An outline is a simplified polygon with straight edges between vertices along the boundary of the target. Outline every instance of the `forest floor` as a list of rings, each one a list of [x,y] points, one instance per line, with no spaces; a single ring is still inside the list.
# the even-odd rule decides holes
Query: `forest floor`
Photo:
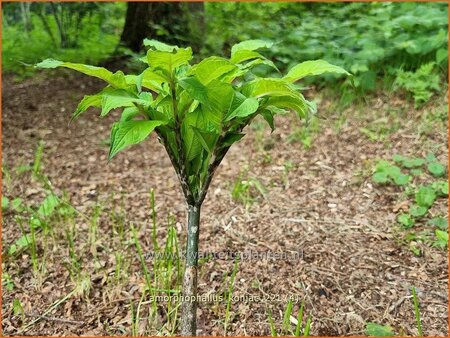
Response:
[[[325,97],[318,104],[322,117],[314,133],[308,133],[294,117],[283,116],[276,120],[276,129],[273,133],[260,121],[248,130],[248,135],[233,147],[215,176],[202,210],[200,252],[236,252],[285,253],[285,259],[240,259],[231,294],[242,299],[231,302],[227,335],[270,335],[268,312],[272,315],[276,327],[280,329],[289,296],[305,300],[305,314],[312,317],[311,336],[364,335],[367,321],[390,326],[397,334],[418,335],[410,287],[417,288],[424,336],[448,336],[448,252],[421,241],[413,242],[420,254],[414,253],[406,236],[411,230],[402,230],[395,220],[398,212],[409,204],[398,187],[377,185],[370,179],[377,159],[390,159],[395,154],[424,157],[431,150],[442,163],[448,163],[447,132],[447,102],[443,94],[419,111],[402,98],[381,93],[377,97],[339,113],[332,101]],[[4,335],[138,335],[166,334],[175,328],[164,323],[167,313],[163,302],[157,304],[157,315],[151,317],[152,301],[140,301],[145,285],[145,276],[132,238],[131,223],[138,229],[139,242],[144,254],[152,251],[152,225],[149,192],[154,188],[158,242],[163,245],[171,221],[177,231],[180,243],[184,243],[185,206],[175,173],[164,150],[155,137],[118,155],[111,163],[107,163],[109,129],[117,114],[102,119],[90,112],[69,126],[70,115],[83,95],[96,92],[102,85],[97,81],[76,76],[59,75],[51,78],[39,77],[16,83],[9,76],[3,79],[2,106],[3,194],[11,200],[21,198],[23,203],[36,208],[50,190],[25,169],[34,164],[39,141],[43,141],[41,172],[48,178],[55,193],[61,197],[64,193],[78,213],[73,218],[53,217],[42,230],[36,230],[35,254],[29,247],[12,252],[11,247],[24,233],[29,231],[29,221],[14,210],[4,210],[2,226],[2,326]],[[226,295],[234,265],[233,258],[202,259],[198,291],[203,295]],[[226,301],[213,300],[199,303],[199,335],[223,335],[226,318]],[[431,212],[447,216],[447,199],[440,199]],[[294,323],[300,303],[295,302],[290,320]],[[419,223],[412,231],[426,230],[427,225]],[[136,307],[140,303],[140,320],[136,321]],[[147,265],[152,275],[152,262],[149,258]]]

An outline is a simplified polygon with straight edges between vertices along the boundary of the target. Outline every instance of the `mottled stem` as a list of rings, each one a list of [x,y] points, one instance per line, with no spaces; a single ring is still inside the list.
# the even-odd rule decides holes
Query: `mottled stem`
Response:
[[[197,317],[196,313],[197,309],[197,280],[198,258],[199,224],[200,225],[200,205],[189,205],[188,208],[187,243],[186,248],[186,269],[184,274],[183,287],[183,296],[181,312],[181,336],[196,336],[197,322]]]

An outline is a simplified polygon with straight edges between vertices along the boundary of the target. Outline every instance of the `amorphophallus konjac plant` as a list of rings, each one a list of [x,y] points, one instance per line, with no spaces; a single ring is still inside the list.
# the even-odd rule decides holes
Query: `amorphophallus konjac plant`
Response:
[[[305,99],[294,83],[308,76],[332,73],[350,75],[346,70],[322,60],[306,61],[292,67],[284,77],[258,77],[251,72],[254,67],[263,64],[276,68],[274,64],[256,50],[272,47],[270,42],[259,40],[251,40],[240,42],[232,47],[230,58],[211,56],[196,64],[190,64],[193,57],[191,48],[182,48],[146,39],[143,44],[149,48],[145,57],[140,59],[149,66],[139,75],[125,75],[121,70],[113,73],[104,68],[87,65],[47,59],[35,66],[39,68],[66,67],[103,80],[108,84],[99,93],[85,96],[74,111],[73,118],[77,118],[90,107],[100,107],[102,118],[118,107],[122,109],[120,120],[112,125],[109,159],[127,147],[144,141],[152,132],[156,133],[159,141],[165,148],[178,177],[187,207],[186,266],[182,288],[181,335],[196,336],[197,274],[201,207],[215,172],[231,146],[245,136],[244,129],[260,114],[274,130],[274,115],[294,111],[301,120],[315,113],[315,105]]]

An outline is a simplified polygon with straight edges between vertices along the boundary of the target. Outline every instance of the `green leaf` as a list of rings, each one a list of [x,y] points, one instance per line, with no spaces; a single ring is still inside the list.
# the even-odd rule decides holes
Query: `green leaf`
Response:
[[[12,255],[18,251],[26,248],[30,245],[31,241],[31,235],[27,234],[26,235],[22,235],[19,239],[15,241],[13,245],[9,248],[8,253],[10,255]]]
[[[439,64],[443,63],[444,61],[448,60],[448,50],[444,48],[443,48],[436,50],[436,63]]]
[[[383,160],[381,160],[377,162],[375,170],[378,172],[384,172],[388,167],[392,166],[390,162]]]
[[[411,169],[410,172],[412,175],[417,176],[421,176],[423,173],[424,172],[420,169]]]
[[[124,73],[120,71],[113,73],[102,67],[66,62],[64,62],[52,59],[47,59],[35,65],[36,68],[44,68],[48,69],[60,67],[64,67],[75,70],[87,75],[99,78],[107,82],[111,85],[116,88],[126,88],[128,85],[126,81]]]
[[[19,299],[15,298],[13,301],[13,312],[14,316],[24,316],[24,311],[21,303]]]
[[[217,130],[221,128],[220,127],[224,113],[228,111],[234,96],[234,89],[230,84],[215,80],[211,81],[208,85],[204,85],[194,77],[188,77],[180,80],[179,82],[180,86],[186,90],[192,98],[198,101],[204,105],[203,112],[207,120],[215,125]]]
[[[37,212],[42,218],[48,217],[52,215],[55,209],[60,203],[60,202],[59,198],[55,195],[53,194],[49,194],[44,200],[40,206]]]
[[[417,246],[417,245],[412,242],[411,242],[409,246],[410,251],[416,256],[419,257],[423,256],[422,255],[422,250],[418,247]]]
[[[422,166],[425,162],[425,160],[423,159],[418,158],[414,158],[408,159],[410,158],[405,158],[403,162],[403,166],[407,168],[413,168]]]
[[[256,40],[249,40],[243,41],[232,46],[231,53],[232,58],[234,56],[236,52],[245,50],[250,51],[252,51],[264,48],[271,48],[273,45],[273,43],[268,41],[260,40],[254,39]]]
[[[430,154],[429,152],[426,156],[426,160],[429,162],[437,162],[437,158],[436,157],[434,154],[430,152]]]
[[[219,134],[215,132],[205,131],[193,126],[191,126],[197,138],[200,142],[203,147],[208,153],[212,153],[214,149],[217,140],[219,136]]]
[[[243,70],[249,69],[257,65],[261,64],[265,64],[277,70],[278,69],[273,62],[269,60],[259,53],[254,51],[246,50],[240,50],[233,55],[230,60],[232,63],[237,64]],[[250,60],[254,60],[243,65],[239,65],[244,61],[248,61]]]
[[[405,228],[411,228],[414,224],[415,222],[413,218],[408,214],[402,213],[404,214],[400,214],[397,218],[397,221]]]
[[[296,91],[292,85],[282,79],[272,78],[259,78],[244,85],[242,89],[242,94],[248,97],[255,97],[257,98],[267,96],[288,96],[294,98],[300,98],[300,94]]]
[[[17,251],[18,250],[16,245],[14,244],[12,244],[8,249],[8,255],[10,255],[10,256],[15,254]]]
[[[449,187],[448,182],[445,182],[441,189],[441,191],[444,195],[448,195],[449,191]]]
[[[228,115],[225,119],[225,121],[229,121],[235,117],[240,118],[244,118],[251,115],[257,111],[258,109],[259,104],[257,99],[253,98],[245,98],[245,100]]]
[[[213,116],[209,116],[210,121],[219,121],[218,123],[220,124],[222,120],[223,115],[229,108],[231,104],[235,92],[232,85],[216,80],[214,80],[209,83],[207,87],[208,91],[208,97],[209,105],[213,111]],[[206,111],[206,112],[208,116],[208,111]]]
[[[439,181],[431,183],[431,186],[439,196],[447,196],[448,194],[448,181]]]
[[[434,202],[436,198],[436,193],[434,189],[432,187],[428,186],[421,186],[416,194],[416,203],[420,206],[428,208],[431,207]]]
[[[121,115],[120,123],[121,122],[129,121],[131,120],[135,117],[141,114],[141,111],[136,107],[128,107],[124,109]]]
[[[392,157],[392,159],[393,161],[401,163],[405,159],[404,156],[398,154],[394,154]]]
[[[366,334],[369,336],[394,336],[395,334],[390,326],[385,326],[370,322],[366,324]]]
[[[208,94],[208,90],[206,86],[195,77],[191,76],[192,77],[186,77],[179,80],[178,82],[181,87],[186,90],[187,93],[194,99],[206,105],[209,105]]]
[[[401,170],[398,166],[393,165],[389,165],[384,168],[384,172],[390,177],[393,179],[394,179],[399,176],[402,175]]]
[[[267,106],[266,109],[270,111],[274,115],[285,115],[289,113],[289,111],[283,108],[276,107],[271,105],[272,106]]]
[[[295,82],[307,76],[316,75],[320,75],[326,73],[332,73],[339,74],[352,75],[342,68],[331,64],[324,60],[315,60],[313,61],[306,61],[299,64],[293,67],[284,78],[286,80],[290,82]]]
[[[7,197],[3,196],[2,197],[2,210],[6,210],[9,206],[9,199]]]
[[[442,182],[442,184],[440,186],[440,192],[444,195],[448,195],[449,190],[449,186],[448,181],[444,181],[446,182]]]
[[[154,48],[155,50],[167,52],[172,52],[175,50],[179,49],[179,47],[174,45],[169,45],[165,43],[152,39],[148,39],[146,37],[143,41],[144,46]]]
[[[15,244],[20,248],[24,248],[28,246],[31,242],[31,235],[27,235],[29,234],[21,236],[17,241],[16,239]]]
[[[167,123],[163,121],[144,121],[140,120],[138,121],[129,121],[114,123],[111,133],[111,142],[109,156],[109,161],[119,152],[128,146],[137,144],[141,142],[157,127]]]
[[[402,186],[408,184],[410,180],[410,176],[409,175],[401,174],[394,177],[394,183],[400,186]]]
[[[304,98],[302,94],[298,93],[298,97],[286,96],[281,96],[271,97],[267,100],[266,105],[267,108],[271,107],[271,106],[279,108],[286,108],[295,111],[300,118],[305,118],[310,110],[307,102]]]
[[[264,110],[260,112],[260,114],[269,125],[271,129],[271,132],[273,132],[275,128],[274,121],[274,114],[271,110],[267,109],[264,109]]]
[[[189,46],[189,48],[180,48],[172,52],[153,50],[148,50],[147,57],[148,63],[152,70],[161,69],[164,73],[166,79],[170,79],[171,75],[174,70],[182,65],[188,64],[192,57],[192,50]]]
[[[246,66],[242,66],[238,65],[237,64],[238,68],[225,74],[221,77],[221,81],[227,83],[233,83],[233,80],[234,82],[236,78],[244,76],[245,74],[249,72],[250,68],[247,68],[248,63],[247,62]]]
[[[237,52],[235,56],[231,59],[239,68],[242,73],[241,75],[245,74],[250,70],[259,65],[265,65],[270,67],[274,69],[278,72],[280,72],[277,66],[271,61],[260,54],[255,52],[243,50],[238,52]],[[245,63],[240,63],[245,61],[249,61]]]
[[[42,222],[39,218],[31,217],[30,220],[29,225],[33,227],[34,228],[38,228],[42,226]]]
[[[121,107],[134,107],[136,104],[144,106],[149,106],[151,102],[151,95],[145,92],[140,94],[140,97],[134,94],[127,91],[120,89],[106,92],[102,95],[102,107],[101,116],[103,117],[107,115],[111,110]]]
[[[179,91],[178,92],[178,102],[177,107],[179,112],[182,112],[189,113],[193,111],[198,107],[199,103],[199,102],[193,99],[187,91],[183,90]],[[169,98],[171,99],[171,95]],[[172,109],[173,111],[173,106]]]
[[[11,201],[11,208],[17,211],[22,211],[23,209],[23,205],[22,207],[23,201],[21,198],[16,198]]]
[[[229,73],[236,70],[238,68],[225,58],[213,56],[205,59],[196,65],[191,68],[188,74],[193,74],[202,84],[206,85],[212,81],[221,77],[225,74]]]
[[[373,174],[372,179],[375,183],[379,183],[381,184],[386,183],[390,180],[389,179],[388,175],[384,172],[377,172]]]
[[[433,162],[433,163],[428,164],[427,168],[430,173],[434,176],[436,177],[440,177],[445,175],[446,170],[445,166],[437,162]]]
[[[303,98],[309,110],[310,114],[315,115],[317,114],[317,103],[313,101],[309,101]]]
[[[435,246],[437,246],[441,248],[446,248],[444,247],[448,246],[448,233],[449,232],[436,229],[435,231],[436,239]]]
[[[421,206],[416,205],[412,205],[409,209],[409,214],[414,217],[418,217],[417,218],[424,216],[428,211],[428,208]]]
[[[139,92],[141,93],[142,87],[147,88],[153,91],[158,93],[163,90],[162,84],[168,81],[167,77],[159,71],[155,71],[149,68],[148,68],[137,76],[135,75],[127,75],[126,77],[128,82],[135,85]]]
[[[78,105],[75,111],[72,116],[72,120],[76,119],[78,117],[88,109],[88,108],[93,107],[97,107],[97,108],[101,107],[102,98],[101,94],[98,94],[94,95],[90,95],[84,96],[84,97]]]
[[[196,136],[192,127],[196,127],[202,129],[207,129],[207,122],[203,110],[199,107],[194,111],[186,115],[185,119],[183,120],[182,127],[182,135],[183,145],[187,160],[191,161],[201,154],[202,148],[203,147],[199,140]]]
[[[438,227],[439,228],[442,230],[448,229],[448,219],[443,217],[436,217],[429,220],[428,220],[427,224]]]

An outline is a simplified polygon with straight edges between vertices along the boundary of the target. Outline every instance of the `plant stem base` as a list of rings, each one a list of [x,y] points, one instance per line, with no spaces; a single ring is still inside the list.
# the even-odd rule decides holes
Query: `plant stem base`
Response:
[[[181,317],[181,336],[196,336],[196,321],[197,299],[197,266],[188,266],[185,271],[183,283],[183,297]]]

